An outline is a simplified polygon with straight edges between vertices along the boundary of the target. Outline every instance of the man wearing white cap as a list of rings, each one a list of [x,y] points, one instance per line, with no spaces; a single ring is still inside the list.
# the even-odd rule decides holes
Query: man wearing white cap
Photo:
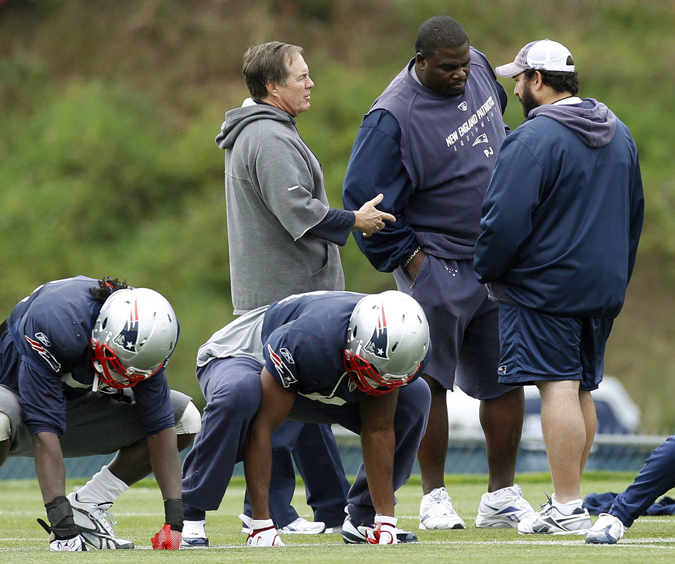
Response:
[[[520,522],[517,530],[523,534],[585,534],[591,526],[591,519],[580,498],[580,480],[595,435],[596,415],[590,392],[598,387],[603,375],[604,352],[614,319],[620,312],[634,264],[643,220],[644,200],[636,146],[626,126],[603,104],[593,99],[577,97],[579,80],[570,51],[558,42],[543,40],[527,44],[512,63],[495,68],[498,76],[515,78],[515,93],[523,107],[526,121],[507,137],[500,151],[483,206],[481,225],[483,231],[476,244],[474,266],[480,281],[487,284],[492,299],[500,303],[500,383],[510,385],[537,385],[542,397],[542,428],[555,493],[550,497],[540,513]]]

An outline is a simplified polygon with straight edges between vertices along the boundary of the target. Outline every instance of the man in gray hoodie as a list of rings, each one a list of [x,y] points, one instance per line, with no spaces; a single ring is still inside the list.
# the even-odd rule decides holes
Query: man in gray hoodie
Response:
[[[637,148],[626,126],[602,102],[577,97],[579,80],[570,51],[558,42],[544,40],[528,43],[512,63],[495,68],[497,75],[515,78],[515,93],[523,106],[526,121],[507,137],[501,148],[483,206],[481,225],[483,231],[477,240],[474,265],[480,281],[487,284],[491,297],[500,303],[500,383],[508,385],[536,384],[542,397],[542,429],[555,493],[539,513],[518,523],[518,531],[523,534],[585,534],[592,522],[580,498],[580,481],[595,434],[596,418],[591,392],[602,381],[605,347],[614,319],[621,310],[634,265],[643,219],[644,202]]]
[[[374,208],[382,199],[381,195],[366,203],[360,210],[352,211],[329,208],[320,162],[298,133],[295,117],[310,108],[310,92],[314,85],[300,47],[274,42],[250,48],[245,56],[244,71],[252,102],[228,112],[216,142],[225,151],[225,182],[232,296],[235,314],[241,314],[292,294],[318,290],[344,290],[344,278],[337,245],[345,244],[352,230],[358,230],[370,235],[384,228],[384,220],[395,221],[394,216]],[[271,69],[280,72],[279,76],[271,76]]]
[[[225,151],[225,185],[232,299],[235,315],[240,315],[294,294],[323,290],[344,290],[344,278],[338,247],[345,244],[352,230],[358,229],[368,236],[384,227],[384,221],[395,221],[394,216],[374,208],[382,199],[381,194],[354,211],[329,208],[320,162],[298,134],[295,117],[310,108],[310,92],[314,85],[300,47],[277,42],[250,47],[244,57],[243,71],[251,97],[239,108],[228,111],[216,144]],[[274,468],[270,493],[270,515],[282,533],[322,533],[326,526],[339,530],[343,520],[348,485],[330,426],[286,421],[273,435]],[[190,546],[206,546],[205,511],[218,509],[222,495],[217,494],[223,479],[223,470],[218,451],[238,437],[223,437],[218,421],[230,417],[227,381],[202,385],[207,402],[202,428],[184,465],[183,482],[185,513],[184,543]],[[312,523],[300,518],[290,504],[295,484],[291,453],[307,485],[309,498],[319,522]],[[250,522],[249,507],[241,517],[246,529]]]

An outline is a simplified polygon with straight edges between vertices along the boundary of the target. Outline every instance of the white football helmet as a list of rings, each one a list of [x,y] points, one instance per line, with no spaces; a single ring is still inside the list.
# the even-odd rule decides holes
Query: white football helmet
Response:
[[[366,296],[358,302],[350,318],[347,336],[347,347],[344,353],[345,368],[358,389],[372,395],[381,395],[406,384],[414,377],[427,353],[430,345],[430,335],[428,323],[424,312],[418,302],[411,297],[399,291],[386,291],[379,294]]]
[[[178,336],[178,323],[172,306],[162,295],[153,290],[145,288],[116,290],[104,303],[92,331],[90,356],[94,368],[100,382],[117,389],[135,386],[139,382],[152,376],[164,367],[175,347]]]

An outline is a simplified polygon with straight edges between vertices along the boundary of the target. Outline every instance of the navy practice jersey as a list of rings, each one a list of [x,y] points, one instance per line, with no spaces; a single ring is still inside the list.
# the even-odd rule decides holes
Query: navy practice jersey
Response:
[[[8,319],[8,328],[20,360],[17,370],[0,374],[0,383],[18,392],[21,398],[27,424],[32,434],[44,431],[53,432],[61,436],[65,430],[65,401],[79,397],[90,391],[96,376],[90,360],[90,341],[92,329],[103,304],[93,299],[91,289],[98,288],[98,281],[84,276],[50,282],[40,287],[16,306]],[[163,370],[132,388],[144,428],[149,436],[174,425],[173,411],[170,400],[170,392],[164,371]]]
[[[346,372],[343,357],[346,345],[349,320],[356,305],[366,295],[352,292],[313,292],[291,296],[272,304],[265,314],[262,331],[263,351],[266,369],[287,389],[320,401],[339,405],[359,402],[367,394],[358,390]]]

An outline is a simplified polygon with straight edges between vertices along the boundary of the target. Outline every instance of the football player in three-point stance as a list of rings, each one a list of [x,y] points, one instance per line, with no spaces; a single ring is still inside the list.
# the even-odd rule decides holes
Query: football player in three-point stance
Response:
[[[200,414],[188,396],[169,389],[164,368],[175,347],[180,327],[170,303],[155,291],[144,288],[133,289],[115,279],[95,279],[81,276],[45,283],[18,304],[0,328],[0,465],[10,456],[34,456],[37,475],[50,524],[38,520],[49,533],[51,551],[81,551],[95,549],[133,549],[133,543],[115,537],[110,509],[115,499],[132,484],[154,472],[164,499],[165,524],[152,540],[155,549],[179,549],[183,522],[180,481],[181,473],[179,451],[189,445],[200,426]],[[66,496],[64,458],[116,453],[116,457],[79,490]]]
[[[394,492],[409,479],[427,419],[430,396],[428,385],[418,377],[430,347],[429,330],[424,312],[415,300],[396,290],[376,295],[322,291],[294,295],[245,314],[213,335],[199,350],[197,375],[207,400],[201,429],[184,465],[183,497],[186,515],[218,508],[236,462],[243,459],[253,515],[247,545],[252,546],[283,546],[269,512],[268,494],[272,468],[271,433],[285,420],[338,424],[360,435],[364,461],[348,494],[347,516],[341,532],[346,543],[390,544],[417,540],[414,534],[396,528]]]

